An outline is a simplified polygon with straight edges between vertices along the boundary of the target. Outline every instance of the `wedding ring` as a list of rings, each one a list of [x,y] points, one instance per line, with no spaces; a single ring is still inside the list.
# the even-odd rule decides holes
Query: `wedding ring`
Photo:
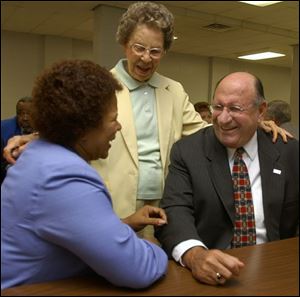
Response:
[[[217,281],[219,281],[222,277],[222,275],[221,274],[217,272],[216,275]]]

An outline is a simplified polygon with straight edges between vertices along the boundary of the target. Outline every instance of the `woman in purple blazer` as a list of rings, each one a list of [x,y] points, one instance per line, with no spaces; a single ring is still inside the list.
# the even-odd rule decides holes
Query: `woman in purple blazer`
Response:
[[[33,123],[40,135],[39,140],[32,141],[18,160],[7,172],[7,176],[1,188],[2,203],[1,210],[1,289],[24,284],[42,282],[71,277],[76,275],[94,272],[116,285],[134,288],[143,288],[152,284],[166,273],[167,265],[167,256],[161,248],[149,241],[138,238],[134,232],[149,224],[158,225],[166,223],[166,216],[160,208],[146,206],[131,216],[122,220],[114,213],[111,198],[100,176],[89,164],[91,160],[107,157],[111,144],[121,126],[117,119],[118,114],[115,93],[122,88],[108,71],[89,61],[71,60],[55,64],[37,79],[33,92]]]

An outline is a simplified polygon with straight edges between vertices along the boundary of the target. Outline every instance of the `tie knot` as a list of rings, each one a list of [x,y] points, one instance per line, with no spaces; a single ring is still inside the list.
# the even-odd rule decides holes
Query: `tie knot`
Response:
[[[242,156],[245,151],[243,147],[240,147],[236,149],[235,155],[239,157],[243,157]]]

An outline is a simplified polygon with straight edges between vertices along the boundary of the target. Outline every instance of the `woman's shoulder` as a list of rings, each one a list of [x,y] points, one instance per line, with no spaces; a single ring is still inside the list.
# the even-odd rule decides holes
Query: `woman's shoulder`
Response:
[[[173,79],[163,75],[156,72],[155,71],[152,78],[159,82],[160,86],[165,87],[166,87],[169,89],[173,89],[182,90],[180,91],[184,90],[184,89],[181,83]]]
[[[99,176],[95,170],[82,158],[73,150],[60,145],[48,142],[44,140],[35,140],[29,143],[27,147],[16,164],[20,163],[18,167],[27,167],[28,170],[42,173],[42,171],[44,176],[53,174],[62,175],[81,175],[85,177],[90,177],[99,180]]]
[[[79,163],[84,163],[84,160],[71,149],[64,147],[64,146],[49,142],[45,140],[40,139],[30,142],[22,155],[26,156],[26,158],[35,158],[42,162],[50,163],[65,164],[70,162]]]

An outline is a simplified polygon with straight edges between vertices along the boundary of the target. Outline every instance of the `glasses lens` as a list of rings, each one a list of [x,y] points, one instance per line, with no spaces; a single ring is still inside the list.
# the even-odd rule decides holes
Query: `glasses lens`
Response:
[[[133,44],[132,49],[133,47],[134,52],[139,55],[143,54],[145,52],[146,48],[144,46],[137,44]]]
[[[223,110],[223,106],[221,105],[212,105],[212,107],[213,111],[218,112],[224,111]]]
[[[240,113],[244,111],[242,107],[238,106],[232,106],[228,107],[229,112],[233,113],[231,114],[236,114]]]
[[[144,55],[146,51],[149,51],[149,54],[152,58],[157,59],[161,57],[163,50],[160,48],[154,48],[148,49],[142,45],[138,44],[133,44],[132,46],[132,50],[133,50],[135,54],[140,55]]]
[[[150,50],[150,56],[154,58],[159,58],[161,55],[162,54],[162,50],[158,48],[154,48]]]
[[[240,114],[247,110],[248,109],[245,109],[240,106],[236,105],[225,107],[222,105],[212,105],[212,108],[214,112],[219,113],[223,112],[224,108],[226,108],[227,112],[231,114],[231,115],[235,115]]]

